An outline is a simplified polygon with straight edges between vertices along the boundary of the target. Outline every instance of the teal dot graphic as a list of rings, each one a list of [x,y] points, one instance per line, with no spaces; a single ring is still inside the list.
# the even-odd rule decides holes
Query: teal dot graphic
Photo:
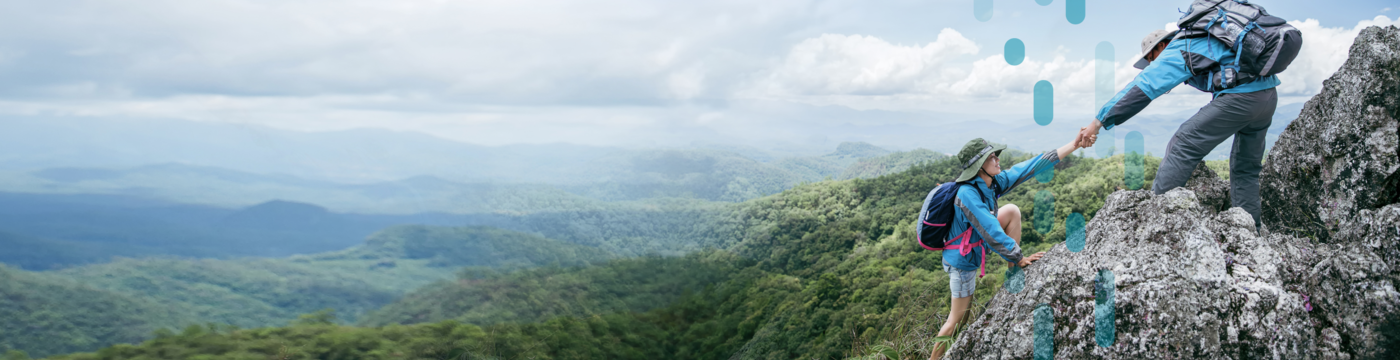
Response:
[[[1042,6],[1046,6],[1051,4],[1054,1],[1052,0],[1036,0],[1036,3]]]
[[[1116,342],[1115,325],[1115,296],[1116,286],[1113,271],[1106,269],[1100,269],[1095,281],[1095,305],[1094,309],[1095,327],[1095,339],[1097,344],[1102,347],[1110,347]]]
[[[1033,225],[1035,230],[1042,234],[1048,234],[1053,230],[1055,210],[1055,200],[1053,194],[1048,190],[1041,190],[1034,195],[1034,210]]]
[[[1065,241],[1067,250],[1075,253],[1082,251],[1085,246],[1086,237],[1085,228],[1085,219],[1083,215],[1079,213],[1072,213],[1067,217],[1065,225],[1066,231],[1066,239]]]
[[[1042,303],[1033,310],[1033,317],[1034,321],[1033,326],[1034,339],[1033,346],[1033,359],[1038,360],[1053,360],[1054,356],[1054,310],[1047,304]]]
[[[976,19],[983,22],[987,22],[992,18],[993,10],[993,0],[974,0],[973,12]]]
[[[1008,293],[1015,294],[1020,292],[1024,289],[1025,279],[1025,273],[1022,268],[1013,264],[1009,264],[1004,277],[1005,279],[1004,286]]]
[[[1021,39],[1013,38],[1007,41],[1004,46],[1004,56],[1007,63],[1014,66],[1022,63],[1025,56],[1025,46]]]
[[[1104,41],[1097,44],[1095,48],[1095,109],[1096,111],[1109,101],[1116,93],[1114,88],[1115,82],[1115,62],[1114,47],[1110,42]]]
[[[1045,170],[1035,175],[1036,180],[1041,183],[1050,183],[1054,178],[1054,172],[1055,172],[1053,167]]]
[[[1095,48],[1095,104],[1094,113],[1098,114],[1102,107],[1116,95],[1115,82],[1115,65],[1114,46],[1106,40],[1097,44]],[[1110,157],[1116,152],[1114,146],[1116,141],[1112,130],[1101,130],[1098,141],[1094,146],[1095,153],[1101,158]]]
[[[1052,122],[1053,118],[1054,91],[1053,86],[1049,81],[1041,80],[1034,85],[1033,92],[1033,113],[1035,122],[1040,125],[1044,126],[1048,125]]]
[[[1083,22],[1085,18],[1086,7],[1085,0],[1066,0],[1066,19],[1072,24],[1079,24]]]
[[[1125,135],[1124,178],[1125,187],[1131,190],[1141,190],[1144,184],[1145,164],[1144,137],[1139,131],[1133,131]]]
[[[1098,139],[1094,146],[1094,149],[1099,158],[1107,158],[1112,156],[1117,153],[1115,131],[1107,129],[1101,129],[1098,135]]]

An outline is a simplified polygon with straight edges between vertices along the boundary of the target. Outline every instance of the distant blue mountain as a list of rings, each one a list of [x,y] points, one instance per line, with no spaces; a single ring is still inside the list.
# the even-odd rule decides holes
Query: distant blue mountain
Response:
[[[51,195],[0,193],[0,250],[0,261],[32,270],[41,270],[108,261],[113,257],[177,256],[206,258],[279,257],[341,250],[361,243],[365,237],[385,227],[401,224],[443,224],[484,223],[486,216],[427,214],[415,215],[368,215],[333,213],[315,205],[284,201],[273,201],[238,209],[172,203],[131,196],[97,195]]]
[[[528,144],[491,147],[462,143],[421,133],[371,129],[324,132],[301,132],[249,125],[171,120],[58,117],[11,117],[0,118],[0,164],[0,170],[33,170],[53,168],[121,168],[170,163],[231,169],[262,174],[286,174],[308,179],[362,182],[388,181],[422,175],[432,175],[462,181],[544,182],[550,179],[572,180],[582,163],[621,150],[616,148],[566,144]],[[100,172],[77,173],[60,171],[49,175],[68,179],[102,177]]]

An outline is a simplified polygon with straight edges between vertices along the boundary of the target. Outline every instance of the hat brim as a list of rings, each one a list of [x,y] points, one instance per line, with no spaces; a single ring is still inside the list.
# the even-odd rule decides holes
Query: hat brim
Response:
[[[1144,70],[1152,62],[1145,58],[1148,52],[1143,52],[1135,57],[1134,67],[1140,70]],[[1181,30],[1176,30],[1168,33],[1159,38],[1154,44],[1153,47],[1164,42],[1170,42]]]
[[[1144,56],[1139,56],[1137,61],[1135,62],[1134,67],[1140,70],[1144,70],[1149,64],[1150,66],[1151,61],[1147,60]]]
[[[980,156],[976,161],[972,162],[973,166],[969,166],[963,170],[959,177],[954,181],[958,182],[962,182],[970,180],[977,176],[978,172],[987,159],[992,155],[1000,153],[1008,147],[1006,145],[998,144],[989,144],[992,146],[992,150]]]

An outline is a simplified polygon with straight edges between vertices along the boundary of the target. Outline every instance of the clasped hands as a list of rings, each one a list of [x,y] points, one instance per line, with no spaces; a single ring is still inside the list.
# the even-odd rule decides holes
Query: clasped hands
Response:
[[[1102,124],[1098,120],[1093,120],[1090,124],[1080,129],[1076,138],[1077,147],[1082,148],[1086,148],[1092,146],[1096,143],[1098,134]]]

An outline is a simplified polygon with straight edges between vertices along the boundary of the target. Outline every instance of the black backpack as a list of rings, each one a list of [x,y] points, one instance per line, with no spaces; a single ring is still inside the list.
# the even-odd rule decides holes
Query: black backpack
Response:
[[[1225,43],[1235,51],[1236,57],[1232,63],[1223,60],[1217,72],[1212,73],[1211,86],[1223,90],[1258,79],[1283,72],[1296,57],[1301,48],[1303,39],[1300,31],[1281,18],[1271,15],[1262,7],[1245,0],[1195,0],[1177,24],[1181,30],[1177,38],[1189,38],[1209,36]]]

